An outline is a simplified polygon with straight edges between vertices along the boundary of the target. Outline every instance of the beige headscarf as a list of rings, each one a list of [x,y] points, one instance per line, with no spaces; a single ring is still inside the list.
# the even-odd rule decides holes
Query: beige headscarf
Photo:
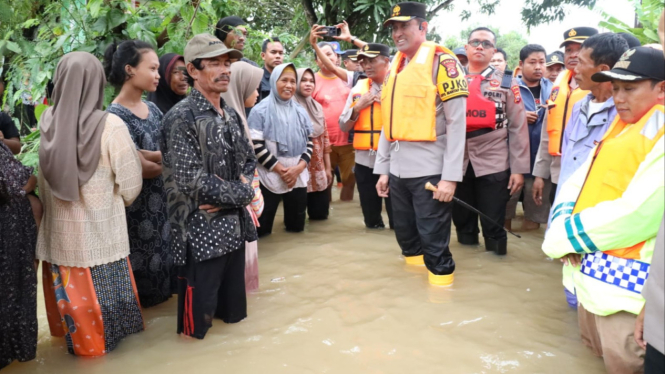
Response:
[[[319,137],[325,131],[325,117],[321,105],[310,96],[305,98],[301,93],[300,88],[301,82],[305,72],[310,72],[315,79],[315,75],[312,69],[308,68],[297,69],[297,89],[295,99],[308,113],[311,120],[313,129],[312,138]]]
[[[247,136],[251,143],[251,138],[249,134],[245,109],[245,100],[250,97],[253,92],[257,90],[263,76],[263,71],[264,70],[242,61],[236,61],[231,66],[231,77],[227,92],[223,92],[221,95],[225,102],[237,112],[242,121]]]
[[[62,57],[57,66],[54,76],[53,106],[44,112],[39,123],[41,134],[39,157],[40,171],[48,182],[55,197],[67,201],[79,201],[79,187],[87,182],[96,171],[101,154],[101,140],[107,113],[102,110],[106,77],[101,63],[95,56],[86,52],[71,52]]]

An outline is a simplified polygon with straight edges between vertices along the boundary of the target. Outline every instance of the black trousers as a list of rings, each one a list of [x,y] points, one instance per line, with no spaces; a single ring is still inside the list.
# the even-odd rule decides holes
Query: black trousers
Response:
[[[311,192],[307,193],[307,212],[310,220],[324,220],[328,219],[329,213],[330,200],[329,193],[328,189],[323,191]]]
[[[500,224],[495,225],[483,218],[480,219],[482,227],[483,236],[498,242],[507,240],[506,232],[502,228],[504,223],[506,211],[506,205],[510,197],[510,192],[507,188],[510,176],[509,170],[480,177],[476,177],[470,162],[462,182],[457,184],[455,196],[492,218],[493,221]],[[459,241],[464,244],[474,244],[478,242],[478,215],[456,203],[453,209],[453,219],[457,232]]]
[[[436,185],[440,180],[440,175],[416,178],[400,178],[390,174],[389,183],[393,214],[396,218],[394,224],[394,229],[398,243],[404,256],[411,256],[424,255],[425,264],[428,270],[436,275],[445,275],[452,274],[455,269],[455,263],[449,248],[452,208],[452,203],[444,203],[433,199],[432,192],[425,190],[424,186],[428,181]]]
[[[178,315],[177,332],[200,339],[204,338],[208,330],[212,325],[213,316],[222,320],[226,323],[236,323],[247,317],[247,307],[245,285],[245,249],[244,244],[241,248],[223,256],[216,258],[196,263],[191,255],[188,256],[187,264],[177,268],[178,274]]]
[[[304,230],[306,216],[307,202],[307,187],[295,188],[289,192],[282,194],[275,194],[261,184],[260,186],[264,199],[264,210],[259,220],[260,225],[257,229],[258,236],[261,237],[270,234],[272,231],[274,219],[281,200],[284,204],[284,220],[286,231],[293,232],[300,232]]]
[[[557,188],[557,184],[553,183],[552,184],[549,198],[551,207],[554,207],[554,202],[556,194]]]
[[[645,369],[644,374],[660,374],[665,373],[665,355],[657,350],[651,345],[647,344],[645,359]]]
[[[354,171],[356,178],[357,186],[359,194],[360,202],[365,224],[369,228],[384,228],[385,226],[381,215],[384,198],[380,197],[377,192],[376,187],[380,176],[373,173],[373,169],[363,165],[356,163]],[[394,228],[391,199],[386,197],[385,201],[386,209],[389,219],[390,228]]]

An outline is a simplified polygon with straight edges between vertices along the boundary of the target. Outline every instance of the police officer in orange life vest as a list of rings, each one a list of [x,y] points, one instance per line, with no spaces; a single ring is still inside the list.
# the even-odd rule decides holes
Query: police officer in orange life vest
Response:
[[[543,121],[543,128],[541,134],[541,141],[532,173],[535,177],[532,193],[536,204],[544,198],[549,198],[551,204],[553,204],[561,167],[561,147],[565,128],[573,110],[574,105],[589,94],[589,91],[584,91],[579,88],[575,79],[575,68],[579,62],[579,55],[581,47],[585,40],[599,32],[595,29],[588,27],[579,27],[564,31],[564,40],[561,45],[564,49],[564,61],[566,70],[560,73],[552,89],[550,97],[547,103],[548,110]],[[550,196],[541,196],[545,184],[543,180],[551,178],[552,184]]]
[[[501,72],[490,66],[490,61],[496,50],[496,36],[489,28],[480,27],[471,32],[465,47],[469,61],[467,79],[469,83],[469,95],[467,100],[466,123],[466,131],[465,174],[462,183],[458,184],[455,196],[475,207],[492,218],[499,226],[481,218],[482,230],[485,241],[485,248],[504,256],[507,252],[507,240],[506,233],[502,228],[505,216],[506,204],[512,194],[519,193],[524,183],[524,174],[530,173],[529,136],[525,109],[522,101],[518,83],[512,76],[512,71]],[[478,244],[478,215],[456,204],[453,209],[453,221],[456,227],[458,240],[461,244],[473,245]]]
[[[359,80],[351,91],[339,121],[339,125],[343,133],[353,129],[353,146],[356,151],[354,172],[357,184],[364,221],[367,228],[374,229],[384,229],[385,225],[381,215],[383,202],[383,198],[378,195],[376,188],[379,178],[373,172],[381,131],[383,127],[381,109],[381,88],[390,67],[390,48],[384,44],[369,43],[356,52],[357,60],[368,78]],[[384,199],[390,226],[394,228],[390,197]]]
[[[412,2],[402,2],[391,8],[391,17],[383,24],[390,29],[397,51],[381,92],[381,107],[383,128],[379,141],[374,173],[381,175],[376,187],[380,197],[390,196],[393,210],[396,238],[407,263],[416,265],[424,263],[429,271],[429,283],[438,286],[452,285],[455,266],[449,247],[453,198],[457,182],[462,181],[467,85],[463,70],[453,52],[444,47],[426,40],[428,25],[426,18],[426,4]],[[439,189],[433,193],[423,189],[428,181]]]

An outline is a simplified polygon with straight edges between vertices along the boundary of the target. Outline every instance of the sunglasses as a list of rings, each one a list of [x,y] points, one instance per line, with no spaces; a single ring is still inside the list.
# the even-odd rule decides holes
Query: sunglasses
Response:
[[[485,49],[494,48],[495,46],[492,42],[485,40],[482,41],[475,39],[470,41],[469,40],[468,44],[473,47],[477,47],[481,45]]]

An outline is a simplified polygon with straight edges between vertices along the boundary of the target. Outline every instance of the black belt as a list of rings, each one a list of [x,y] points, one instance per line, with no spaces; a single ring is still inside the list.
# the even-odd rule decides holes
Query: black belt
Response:
[[[469,132],[466,133],[466,139],[469,139],[477,137],[491,132],[495,130],[493,129],[488,128],[484,128],[482,129],[481,129]]]

